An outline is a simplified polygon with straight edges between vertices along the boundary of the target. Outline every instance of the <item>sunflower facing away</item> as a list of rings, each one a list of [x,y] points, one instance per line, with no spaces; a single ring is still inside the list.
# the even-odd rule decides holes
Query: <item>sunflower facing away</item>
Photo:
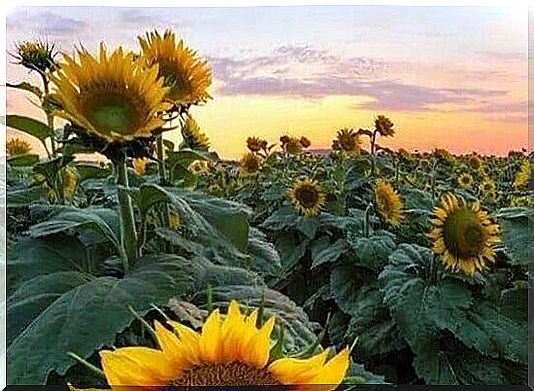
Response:
[[[141,58],[144,63],[149,66],[156,64],[159,66],[159,76],[164,79],[165,85],[169,87],[167,98],[176,104],[188,106],[203,103],[212,98],[207,91],[212,82],[212,75],[210,67],[206,61],[201,61],[194,50],[185,46],[183,40],[177,42],[175,34],[171,30],[166,30],[162,36],[156,31],[149,33],[147,32],[145,38],[138,37],[139,42],[142,49],[142,54]]]
[[[85,48],[77,49],[78,60],[65,54],[59,72],[50,76],[56,87],[55,97],[63,108],[57,112],[58,116],[73,122],[93,135],[111,142],[117,141],[122,142],[151,136],[153,131],[161,127],[164,121],[156,115],[169,107],[163,102],[167,90],[163,85],[163,80],[158,79],[157,68],[143,69],[134,61],[132,53],[124,53],[120,47],[108,56],[105,46],[101,43],[99,56],[95,59]]]
[[[289,154],[294,155],[301,153],[303,149],[303,145],[301,143],[299,138],[288,136],[281,136],[280,140],[282,144],[282,148],[285,152]]]
[[[499,226],[491,222],[486,212],[482,210],[477,202],[468,205],[464,199],[449,194],[442,197],[440,205],[434,209],[434,217],[431,221],[434,227],[433,231],[428,235],[434,240],[433,252],[442,256],[445,269],[457,272],[461,271],[468,276],[473,277],[477,271],[481,272],[485,269],[488,262],[495,262],[493,246],[500,241],[498,234]]]
[[[13,156],[22,154],[26,154],[30,152],[31,148],[30,144],[26,141],[18,138],[10,138],[6,143],[6,151],[8,156]]]
[[[250,175],[255,173],[259,170],[261,162],[260,158],[252,152],[248,152],[243,155],[243,156],[240,162],[241,172],[246,175]]]
[[[136,386],[152,386],[150,390],[178,390],[180,386],[259,386],[296,385],[300,386],[309,384],[324,385],[324,390],[336,388],[344,378],[349,365],[349,350],[345,349],[328,361],[328,350],[308,359],[283,358],[270,361],[270,338],[275,322],[274,317],[270,319],[260,328],[256,328],[257,310],[247,317],[242,316],[237,301],[232,301],[229,306],[227,315],[223,321],[218,310],[213,311],[204,324],[200,334],[176,322],[169,321],[172,332],[156,321],[155,332],[160,350],[143,347],[127,347],[109,351],[105,350],[100,353],[103,370],[108,382],[114,390],[124,390]]]
[[[188,116],[181,129],[182,136],[183,140],[179,148],[188,148],[196,150],[207,151],[209,150],[210,144],[209,138],[202,132],[199,126],[195,120],[190,116]]]
[[[254,137],[248,137],[246,141],[247,147],[251,152],[258,152],[262,150],[266,150],[268,147],[268,142],[265,140],[258,137],[252,136]]]
[[[303,179],[301,180],[297,180],[290,189],[288,195],[296,211],[308,217],[316,217],[324,206],[326,201],[326,196],[322,188],[317,181],[308,179]]]
[[[358,154],[360,150],[360,143],[359,136],[354,130],[345,128],[338,131],[336,138],[333,142],[332,147],[334,149],[343,151],[349,154]]]
[[[403,217],[403,202],[400,196],[392,186],[387,181],[379,180],[376,185],[375,190],[375,206],[377,211],[384,221],[394,227],[398,227]]]
[[[388,137],[392,137],[395,133],[395,130],[393,129],[394,125],[390,119],[383,115],[378,115],[375,121],[375,128],[378,133],[382,136]]]

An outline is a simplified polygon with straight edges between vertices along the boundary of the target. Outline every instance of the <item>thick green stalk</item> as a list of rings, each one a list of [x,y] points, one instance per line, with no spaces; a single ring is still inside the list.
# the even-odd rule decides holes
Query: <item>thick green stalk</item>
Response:
[[[138,256],[137,241],[137,235],[134,216],[133,207],[130,195],[128,193],[128,180],[126,163],[126,159],[124,158],[116,164],[116,168],[119,186],[118,191],[118,197],[120,206],[121,222],[121,240],[127,256],[126,263],[123,259],[125,272],[128,270],[129,264]]]
[[[165,185],[166,181],[166,174],[164,158],[163,149],[163,141],[162,134],[159,134],[156,139],[156,150],[158,162],[158,171],[160,179],[160,183],[161,185]]]

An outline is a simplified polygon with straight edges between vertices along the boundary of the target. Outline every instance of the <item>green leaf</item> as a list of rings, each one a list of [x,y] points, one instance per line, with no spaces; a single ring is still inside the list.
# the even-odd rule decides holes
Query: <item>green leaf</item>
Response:
[[[8,208],[26,207],[32,204],[44,202],[46,196],[46,192],[42,186],[35,186],[33,187],[29,187],[18,190],[9,190],[6,195]]]
[[[278,251],[281,255],[281,263],[284,270],[288,271],[294,268],[300,261],[305,254],[309,244],[309,241],[305,240],[299,244],[295,243],[291,235],[283,236],[277,240],[276,245]]]
[[[111,174],[111,170],[108,168],[103,168],[98,165],[94,164],[76,164],[76,168],[78,171],[80,179],[80,182],[90,179],[101,179],[109,177]]]
[[[361,268],[346,264],[339,264],[334,267],[330,276],[330,289],[335,299],[336,303],[342,311],[349,315],[353,316],[359,309],[360,303],[356,302],[366,294],[361,291],[367,289],[367,284],[375,280],[376,278],[374,273],[367,269]]]
[[[311,270],[323,264],[328,263],[334,263],[343,255],[350,249],[345,239],[339,239],[335,242],[332,245],[327,237],[322,237],[321,240],[315,241],[313,245],[311,251],[312,261]]]
[[[267,229],[273,231],[278,231],[285,230],[288,228],[295,227],[297,219],[297,216],[294,211],[292,207],[286,205],[279,209],[270,216],[261,224],[261,228]]]
[[[347,235],[347,240],[356,255],[356,263],[361,266],[376,270],[381,270],[388,260],[389,255],[395,250],[396,246],[394,239],[394,235],[386,231],[382,231],[367,237],[354,235],[352,231],[349,231]]]
[[[11,165],[12,166],[22,167],[26,167],[31,166],[39,162],[39,155],[35,154],[28,153],[26,154],[20,154],[12,156],[7,158],[7,163]]]
[[[60,375],[64,375],[73,362],[67,355],[69,351],[74,352],[84,358],[90,356],[94,351],[113,344],[116,334],[124,329],[132,320],[132,313],[127,309],[129,305],[138,313],[143,314],[151,308],[149,304],[164,305],[172,296],[179,296],[185,289],[184,283],[191,278],[191,271],[187,266],[187,260],[177,257],[166,256],[140,262],[141,266],[129,273],[122,279],[111,277],[100,277],[69,291],[56,300],[33,321],[13,342],[8,349],[8,383],[13,384],[45,384],[48,375],[53,369]]]
[[[313,240],[320,226],[319,221],[315,218],[310,218],[302,216],[297,218],[296,226],[297,230],[304,234],[308,239]]]
[[[28,82],[23,82],[16,84],[6,83],[7,88],[8,87],[17,89],[33,93],[35,95],[39,98],[41,98],[43,94],[40,88]]]
[[[533,245],[532,234],[529,228],[529,223],[532,224],[532,220],[528,208],[508,208],[506,209],[501,209],[497,215],[502,228],[502,236],[508,254],[510,255],[512,263],[518,265],[526,265],[533,261],[529,255],[533,250]]]
[[[45,124],[35,119],[23,116],[15,115],[7,115],[6,122],[7,126],[24,132],[37,138],[41,140],[45,140],[46,138],[54,136],[54,130]]]

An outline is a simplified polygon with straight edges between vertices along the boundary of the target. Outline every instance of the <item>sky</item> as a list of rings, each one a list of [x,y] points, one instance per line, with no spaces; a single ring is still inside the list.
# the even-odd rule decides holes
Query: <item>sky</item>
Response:
[[[244,151],[247,136],[261,136],[274,143],[284,134],[309,137],[313,148],[328,148],[339,128],[371,128],[377,115],[382,114],[392,118],[397,132],[395,137],[379,140],[384,147],[423,151],[439,147],[458,153],[506,154],[509,150],[528,148],[528,13],[526,8],[492,7],[334,6],[293,6],[287,7],[184,8],[51,7],[12,8],[7,16],[7,51],[13,52],[15,43],[24,40],[42,38],[55,43],[60,50],[72,54],[74,44],[82,44],[93,52],[103,40],[110,49],[120,45],[138,51],[137,36],[151,30],[171,28],[212,65],[214,80],[210,90],[214,98],[203,106],[192,109],[192,114],[211,141],[213,149],[225,158],[238,158]],[[8,89],[7,114],[24,114],[40,119],[45,118],[27,94]],[[15,83],[25,80],[40,81],[8,56],[7,83]],[[165,136],[179,142],[180,136],[176,131]],[[18,133],[9,129],[8,138]]]

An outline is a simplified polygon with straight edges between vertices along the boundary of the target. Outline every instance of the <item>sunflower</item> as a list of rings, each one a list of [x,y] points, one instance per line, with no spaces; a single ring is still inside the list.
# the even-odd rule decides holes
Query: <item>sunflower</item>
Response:
[[[120,47],[108,56],[105,46],[101,43],[99,58],[93,57],[85,48],[77,49],[78,61],[65,54],[63,56],[65,61],[57,74],[51,74],[50,78],[56,86],[55,98],[62,107],[57,111],[57,115],[78,125],[94,136],[112,142],[116,141],[121,142],[150,137],[153,131],[161,127],[164,122],[157,114],[167,109],[168,105],[163,102],[167,90],[163,85],[163,81],[157,77],[157,67],[142,69],[133,59],[133,54],[124,52]]]
[[[475,154],[474,154],[469,157],[468,162],[469,166],[474,170],[479,170],[482,166],[482,162],[480,158]]]
[[[336,138],[333,142],[332,149],[339,150],[343,151],[349,154],[358,154],[360,151],[360,145],[359,135],[351,129],[344,128],[338,131]]]
[[[434,240],[433,252],[442,256],[443,264],[447,270],[462,271],[465,275],[473,277],[477,271],[482,272],[486,267],[487,263],[496,261],[493,246],[500,241],[498,236],[499,226],[491,222],[486,212],[481,209],[478,201],[468,205],[463,198],[458,198],[453,195],[448,194],[442,197],[440,205],[434,209],[434,217],[431,221],[434,227],[433,231],[428,235]]]
[[[302,136],[299,141],[303,148],[309,148],[311,146],[311,142],[307,137],[303,136]]]
[[[6,151],[8,156],[13,156],[22,154],[26,154],[30,152],[31,148],[30,144],[26,141],[18,138],[10,138],[6,143]]]
[[[388,137],[392,137],[395,133],[395,131],[393,128],[394,125],[390,119],[383,115],[378,115],[375,121],[375,130],[382,136]]]
[[[514,180],[514,186],[517,187],[524,187],[528,185],[529,178],[530,172],[529,166],[529,162],[528,160],[524,160],[521,164],[521,165],[518,171]]]
[[[268,143],[266,140],[258,138],[259,137],[248,137],[246,141],[247,145],[247,148],[252,152],[259,152],[259,151],[267,149],[268,145]]]
[[[53,45],[51,45],[47,42],[41,41],[24,41],[26,42],[21,42],[16,45],[16,54],[11,55],[18,60],[18,63],[28,69],[36,71],[43,75],[48,71],[54,71],[57,66],[55,62],[55,57],[57,54]]]
[[[241,172],[246,175],[250,175],[255,173],[259,170],[261,162],[260,158],[252,152],[248,152],[243,155],[243,156],[240,162]]]
[[[447,149],[443,148],[436,148],[434,151],[434,155],[439,159],[443,160],[445,162],[449,163],[453,163],[455,162],[455,158]]]
[[[210,67],[206,61],[201,61],[194,50],[185,46],[183,40],[177,42],[175,34],[171,30],[166,30],[162,36],[156,31],[150,33],[146,32],[146,38],[138,37],[142,52],[141,60],[149,67],[155,64],[159,66],[159,76],[165,80],[165,85],[169,87],[167,98],[176,104],[186,106],[204,103],[212,97],[207,91],[212,82],[212,75]]]
[[[479,188],[480,191],[484,193],[488,193],[493,192],[496,190],[496,185],[494,181],[487,177],[482,181],[482,182]]]
[[[308,179],[303,179],[295,181],[288,194],[291,201],[296,211],[310,218],[312,217],[316,217],[324,206],[326,201],[326,196],[322,188],[317,181]]]
[[[286,153],[294,155],[302,152],[303,148],[299,138],[287,136],[281,136],[280,140],[282,144],[282,148]]]
[[[375,206],[378,212],[385,222],[394,227],[398,227],[403,217],[403,202],[401,198],[394,188],[387,182],[382,180],[379,180],[376,185],[374,194],[375,198]]]
[[[459,186],[465,189],[469,189],[471,187],[473,180],[471,176],[467,173],[462,173],[458,178],[458,182]]]
[[[189,148],[195,150],[208,151],[210,146],[210,142],[208,137],[202,132],[199,126],[195,120],[190,116],[188,116],[181,129],[182,136],[183,140],[179,148]]]
[[[177,389],[188,386],[272,386],[295,385],[299,388],[306,384],[324,385],[329,389],[335,389],[343,380],[349,365],[349,350],[345,349],[328,361],[329,349],[309,359],[283,358],[270,360],[270,336],[275,324],[275,317],[270,318],[260,329],[256,326],[258,315],[257,309],[249,317],[242,316],[237,301],[231,301],[226,318],[222,320],[218,308],[210,314],[199,333],[177,322],[169,321],[170,330],[155,321],[155,335],[160,349],[154,349],[143,347],[129,347],[119,348],[113,351],[105,350],[100,352],[102,367],[107,380],[113,389],[127,390],[134,387],[144,386],[156,390]]]
[[[136,158],[132,160],[132,166],[134,170],[137,174],[141,176],[145,174],[150,163],[150,160],[147,158]]]
[[[169,227],[173,230],[178,230],[181,226],[181,221],[180,216],[176,213],[172,212],[170,213],[169,214]]]

